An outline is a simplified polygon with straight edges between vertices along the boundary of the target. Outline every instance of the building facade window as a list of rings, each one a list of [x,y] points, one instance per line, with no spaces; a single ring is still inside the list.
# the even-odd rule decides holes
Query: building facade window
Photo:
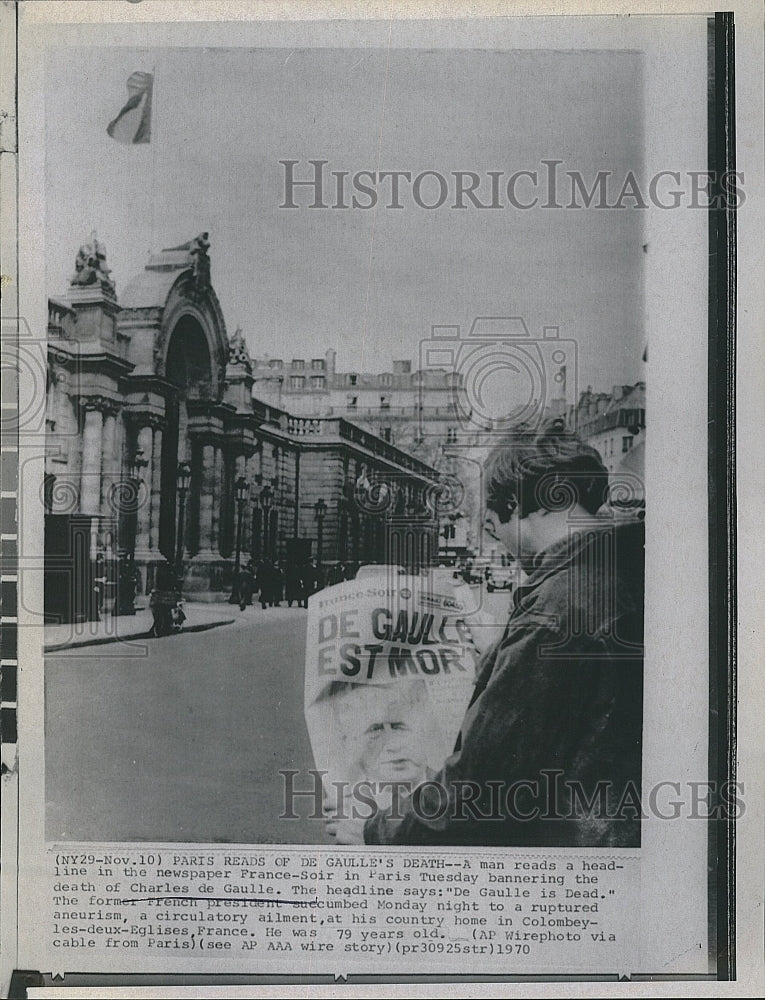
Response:
[[[292,364],[292,369],[297,371],[301,371],[305,369],[305,361],[302,359],[293,359]]]
[[[358,396],[347,396],[347,409],[356,409],[358,401]]]
[[[315,389],[325,389],[325,376],[311,376],[311,387]]]
[[[380,427],[380,435],[383,440],[388,443],[392,443],[392,429],[390,426]]]
[[[283,367],[283,361],[280,359],[270,359],[269,364],[269,368],[276,370],[281,370]]]
[[[355,374],[346,374],[346,384],[353,386],[357,385],[358,376]]]
[[[320,358],[318,359],[312,359],[311,364],[312,370],[317,371],[325,371],[325,360]]]
[[[385,410],[390,409],[390,401],[389,397],[385,395],[381,395],[380,400],[380,409]]]
[[[457,429],[453,427],[449,427],[447,430],[447,444],[453,444],[457,443]]]
[[[622,438],[622,452],[625,453],[631,450],[633,443],[633,439],[632,435],[627,435]]]
[[[305,376],[300,376],[292,375],[289,379],[289,385],[290,389],[295,390],[302,390],[305,386]]]

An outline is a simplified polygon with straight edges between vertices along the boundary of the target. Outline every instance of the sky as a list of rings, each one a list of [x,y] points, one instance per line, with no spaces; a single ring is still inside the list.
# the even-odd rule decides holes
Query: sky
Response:
[[[578,344],[579,371],[569,375],[569,394],[589,384],[599,390],[640,378],[644,315],[643,219],[639,210],[422,209],[405,193],[402,211],[378,206],[377,210],[284,210],[284,158],[301,161],[295,171],[306,177],[309,159],[327,159],[328,170],[435,170],[447,177],[454,170],[493,171],[543,170],[542,159],[557,159],[592,182],[598,169],[640,175],[643,143],[642,56],[634,52],[381,49],[70,49],[51,52],[46,76],[46,281],[48,295],[65,295],[78,247],[94,229],[105,246],[119,295],[151,253],[209,231],[213,283],[230,333],[241,325],[252,354],[286,358],[323,356],[326,348],[336,348],[338,370],[389,370],[392,358],[416,359],[434,324],[458,325],[466,332],[475,316],[521,316],[534,338],[550,325]],[[107,137],[106,127],[127,100],[126,79],[137,69],[156,74],[151,144],[126,147]]]

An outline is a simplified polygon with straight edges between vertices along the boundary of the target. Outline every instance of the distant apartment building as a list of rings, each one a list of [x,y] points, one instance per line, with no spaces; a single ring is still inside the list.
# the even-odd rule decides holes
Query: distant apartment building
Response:
[[[644,445],[646,433],[646,382],[640,381],[632,385],[615,385],[611,393],[595,392],[589,387],[581,393],[578,403],[569,412],[569,420],[584,440],[598,451],[609,472],[614,473],[625,466],[626,458],[634,448]]]
[[[439,531],[439,550],[442,557],[452,558],[481,552],[487,544],[482,532],[483,510],[482,465],[491,448],[498,442],[498,432],[487,427],[464,427],[464,414],[470,412],[462,376],[448,369],[413,370],[410,360],[394,360],[390,370],[381,372],[336,371],[336,351],[328,349],[323,357],[304,359],[258,358],[253,361],[253,397],[299,416],[318,418],[342,417],[460,482],[462,498],[452,517],[443,519]],[[611,475],[630,467],[626,457],[634,448],[641,458],[645,437],[645,381],[613,387],[611,392],[594,391],[589,385],[574,405],[567,405],[563,397],[552,399],[545,409],[545,417],[565,416],[568,425],[599,452]]]
[[[336,371],[336,351],[328,349],[323,357],[306,359],[257,358],[254,362],[253,396],[263,401],[305,417],[341,417],[363,427],[402,450],[442,469],[449,464],[444,457],[444,448],[458,440],[459,428],[455,403],[456,394],[462,392],[461,376],[446,369],[413,370],[410,360],[394,360],[390,370],[379,372]]]

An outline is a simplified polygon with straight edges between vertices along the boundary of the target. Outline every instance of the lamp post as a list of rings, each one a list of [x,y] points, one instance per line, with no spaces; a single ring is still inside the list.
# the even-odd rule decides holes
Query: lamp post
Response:
[[[317,562],[319,571],[321,571],[323,548],[323,525],[327,510],[327,505],[323,498],[319,498],[314,505],[315,517],[317,524]]]
[[[259,498],[260,505],[263,512],[263,558],[270,558],[269,551],[269,521],[273,498],[273,490],[269,485],[265,485],[262,489]]]
[[[234,574],[231,594],[229,604],[238,604],[240,599],[239,590],[239,583],[241,552],[242,526],[244,509],[248,496],[248,484],[244,475],[237,478],[235,486],[236,492],[237,517]]]
[[[180,586],[182,582],[183,564],[185,515],[186,498],[190,487],[191,477],[191,469],[189,463],[184,461],[179,463],[177,467],[177,488],[179,503],[178,519],[176,539],[175,570]]]

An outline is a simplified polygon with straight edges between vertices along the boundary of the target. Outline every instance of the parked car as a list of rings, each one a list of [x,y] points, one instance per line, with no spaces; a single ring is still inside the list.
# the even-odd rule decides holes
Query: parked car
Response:
[[[469,584],[480,583],[484,580],[484,562],[468,560],[460,567],[458,574],[464,582]]]
[[[488,567],[488,574],[486,580],[487,589],[490,593],[496,590],[511,590],[513,586],[515,578],[514,568],[510,566],[492,565]]]

